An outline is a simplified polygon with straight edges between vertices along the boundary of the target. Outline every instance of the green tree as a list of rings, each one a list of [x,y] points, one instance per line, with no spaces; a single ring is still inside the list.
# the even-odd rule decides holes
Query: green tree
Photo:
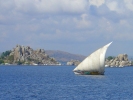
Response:
[[[4,59],[5,57],[9,56],[9,55],[11,52],[11,50],[10,50],[3,52],[0,57],[0,58]]]
[[[4,60],[0,59],[0,64],[4,63]]]
[[[115,58],[116,57],[110,56],[107,58],[109,61],[111,60]]]

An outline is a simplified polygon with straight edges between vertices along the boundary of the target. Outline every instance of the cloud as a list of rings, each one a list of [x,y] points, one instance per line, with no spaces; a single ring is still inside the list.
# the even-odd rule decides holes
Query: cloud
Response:
[[[133,11],[133,0],[124,0],[125,3],[127,8],[132,11]]]
[[[82,18],[80,20],[76,18],[74,18],[74,22],[76,23],[76,27],[79,28],[83,28],[81,29],[85,28],[89,28],[91,24],[91,23],[88,19],[88,15],[87,14],[83,14],[79,17]]]
[[[69,51],[69,50],[73,45],[76,50],[82,49],[83,47],[88,47],[88,44],[92,49],[94,44],[98,46],[101,44],[105,44],[113,40],[116,41],[123,41],[128,42],[133,40],[132,34],[133,30],[132,25],[133,27],[133,18],[132,20],[133,12],[133,6],[132,0],[5,0],[0,0],[0,45],[4,44],[9,45],[10,42],[11,47],[17,44],[30,45],[34,47],[48,47],[54,50],[56,46],[60,49],[64,48],[62,44],[67,45],[65,49]],[[78,47],[80,45],[82,48]]]
[[[25,0],[13,0],[7,1],[1,0],[1,8],[4,8],[5,10],[9,10],[13,9],[19,12],[30,13],[56,13],[64,12],[69,13],[81,13],[86,11],[86,7],[88,6],[88,1],[86,0],[27,0],[29,1]]]
[[[90,5],[94,5],[98,7],[105,3],[105,0],[89,0]]]
[[[108,2],[107,4],[108,8],[112,11],[118,11],[118,7],[117,9],[118,5],[116,1],[112,1],[114,2]]]

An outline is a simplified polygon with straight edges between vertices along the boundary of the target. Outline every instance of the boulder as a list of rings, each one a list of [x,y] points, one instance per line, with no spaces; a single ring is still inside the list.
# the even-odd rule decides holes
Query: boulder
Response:
[[[14,56],[14,60],[13,63],[15,63],[19,61],[24,62],[34,63],[35,65],[35,63],[44,64],[58,64],[58,61],[57,63],[56,59],[50,57],[45,53],[44,49],[40,49],[34,50],[31,48],[29,47],[31,46],[26,46],[16,45],[16,47],[11,51],[10,56],[13,55]]]
[[[128,61],[128,55],[126,54],[119,54],[118,56],[118,60],[121,61]]]
[[[109,65],[112,66],[116,66],[116,62],[114,61]]]
[[[109,62],[106,58],[105,63],[105,65],[111,67],[118,67],[131,66],[131,61],[128,61],[128,55],[126,54],[119,54],[118,56],[113,59],[112,58]]]
[[[68,62],[67,61],[67,65],[73,65],[77,66],[80,62],[81,61],[76,60],[72,60]]]

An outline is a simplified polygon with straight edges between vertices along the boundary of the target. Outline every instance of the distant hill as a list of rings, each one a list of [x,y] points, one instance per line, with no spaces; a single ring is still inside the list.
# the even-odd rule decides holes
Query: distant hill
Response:
[[[45,50],[46,54],[47,54],[51,57],[54,57],[58,62],[62,62],[65,63],[73,59],[73,60],[77,60],[82,61],[85,57],[86,56],[76,54],[72,54],[67,52],[56,50]]]

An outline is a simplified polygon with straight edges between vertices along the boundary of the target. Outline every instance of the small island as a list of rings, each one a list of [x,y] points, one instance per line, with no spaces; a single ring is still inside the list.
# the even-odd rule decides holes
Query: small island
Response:
[[[26,46],[16,45],[16,47],[11,50],[6,51],[1,54],[0,59],[0,64],[7,65],[60,65],[60,63],[56,61],[56,59],[52,57],[48,57],[50,56],[46,54],[44,50],[45,49],[41,49],[33,50],[30,46]]]
[[[0,65],[63,65],[74,66],[78,66],[78,64],[86,57],[81,55],[75,54],[73,54],[57,50],[59,51],[54,51],[41,49],[33,50],[30,46],[26,46],[16,45],[16,47],[11,50],[8,50],[2,53],[1,52],[0,59]],[[127,54],[119,54],[118,56],[114,57],[115,56],[110,56],[106,57],[105,62],[105,67],[118,67],[131,66],[133,65],[133,61],[130,61]]]
[[[120,54],[116,57],[112,56],[107,56],[109,57],[105,58],[105,67],[119,67],[132,66],[133,65],[133,61],[131,61],[128,59],[128,55],[126,54]],[[82,61],[76,60],[71,60],[67,62],[67,65],[73,66],[71,65],[78,66],[78,64]]]
[[[132,66],[133,64],[133,62],[131,61],[129,61],[128,56],[127,54],[120,54],[116,57],[110,56],[107,58],[106,57],[105,63],[105,67],[119,67]]]

